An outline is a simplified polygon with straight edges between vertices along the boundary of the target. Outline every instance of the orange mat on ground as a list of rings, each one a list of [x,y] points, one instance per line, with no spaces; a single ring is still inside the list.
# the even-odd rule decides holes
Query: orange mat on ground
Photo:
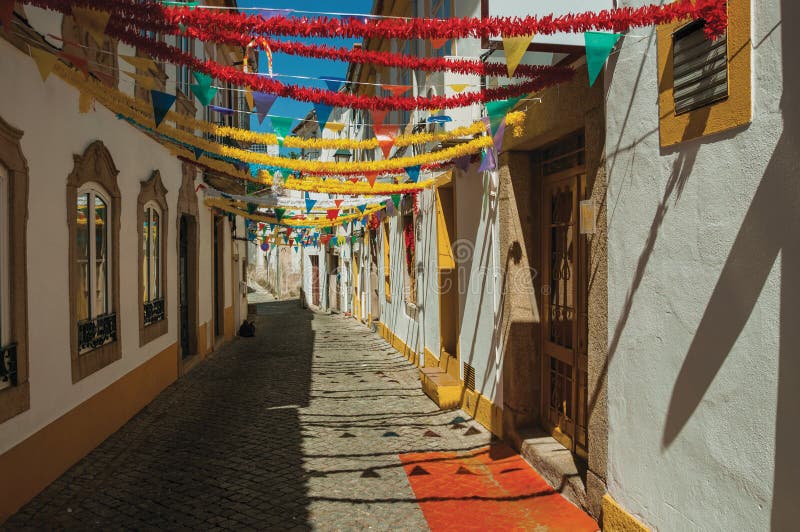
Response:
[[[509,446],[498,444],[465,453],[449,452],[411,453],[399,455],[407,476],[428,524],[432,530],[483,530],[582,531],[592,532],[600,529],[593,519],[556,492],[516,453]]]

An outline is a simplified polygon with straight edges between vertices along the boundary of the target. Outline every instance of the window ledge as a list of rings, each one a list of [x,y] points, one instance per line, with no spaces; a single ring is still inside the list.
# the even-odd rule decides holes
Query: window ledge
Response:
[[[141,347],[164,335],[168,332],[168,320],[166,317],[163,319],[144,326],[140,329],[140,347]]]

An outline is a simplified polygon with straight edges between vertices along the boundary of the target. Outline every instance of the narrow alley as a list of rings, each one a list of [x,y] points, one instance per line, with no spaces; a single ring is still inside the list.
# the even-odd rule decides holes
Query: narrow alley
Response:
[[[551,488],[511,449],[490,441],[490,434],[460,410],[442,411],[420,391],[418,370],[376,334],[349,318],[301,310],[294,300],[256,304],[256,337],[237,339],[160,394],[157,399],[7,521],[7,529],[99,528],[306,529],[456,529],[597,530],[597,524]]]

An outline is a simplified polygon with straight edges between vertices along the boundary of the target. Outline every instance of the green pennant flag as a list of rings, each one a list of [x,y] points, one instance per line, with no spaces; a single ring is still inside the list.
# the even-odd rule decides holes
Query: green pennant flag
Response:
[[[211,86],[213,79],[212,77],[201,72],[192,72],[193,75],[197,83],[190,86],[191,91],[203,106],[208,106],[211,102],[217,92],[217,89]]]
[[[520,95],[519,97],[511,98],[505,100],[493,101],[486,104],[487,111],[490,121],[492,131],[492,135],[496,131],[498,127],[507,114],[522,98]]]
[[[273,130],[275,134],[279,139],[282,142],[285,137],[289,134],[294,119],[290,117],[270,117],[271,122]]]
[[[285,209],[277,208],[275,208],[274,211],[277,220],[280,222],[284,216],[286,211]]]
[[[621,36],[621,34],[612,33],[590,32],[585,32],[584,37],[585,37],[586,59],[588,69],[589,81],[590,86],[593,86],[604,66],[607,59]]]
[[[390,196],[395,208],[399,208],[399,206],[402,196],[399,194],[394,194]]]

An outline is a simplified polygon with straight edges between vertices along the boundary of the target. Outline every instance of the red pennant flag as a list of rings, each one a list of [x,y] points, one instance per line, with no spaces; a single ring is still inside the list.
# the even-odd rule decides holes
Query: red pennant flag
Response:
[[[435,50],[437,50],[441,48],[447,43],[449,39],[445,38],[437,38],[435,39],[430,39],[432,46]]]
[[[292,227],[288,226],[287,225],[286,231],[286,235],[289,236],[291,235],[292,231]]]
[[[381,149],[384,156],[384,159],[388,159],[392,148],[394,145],[394,139],[385,137],[379,137],[378,141]]]
[[[373,130],[377,131],[383,127],[383,123],[388,112],[387,110],[372,110]]]
[[[0,0],[0,23],[2,23],[3,31],[8,35],[10,34],[11,24],[15,2],[14,0]]]
[[[374,185],[378,176],[378,172],[367,172],[366,175],[367,180],[372,188]]]
[[[339,209],[338,208],[336,209],[328,209],[327,212],[327,219],[332,220],[334,220],[338,218],[339,213]]]
[[[343,202],[343,200],[342,199],[338,199],[334,201],[334,202],[337,208],[341,208],[340,207]]]
[[[65,59],[73,64],[73,66],[84,73],[84,76],[88,78],[89,74],[88,69],[88,63],[87,59],[76,56],[72,54],[61,51],[59,54],[59,56]]]
[[[386,84],[382,87],[388,91],[396,98],[408,91],[411,87],[407,85],[392,85]]]
[[[355,178],[350,178],[349,181],[353,183],[357,183],[359,180],[360,179],[353,177]]]

